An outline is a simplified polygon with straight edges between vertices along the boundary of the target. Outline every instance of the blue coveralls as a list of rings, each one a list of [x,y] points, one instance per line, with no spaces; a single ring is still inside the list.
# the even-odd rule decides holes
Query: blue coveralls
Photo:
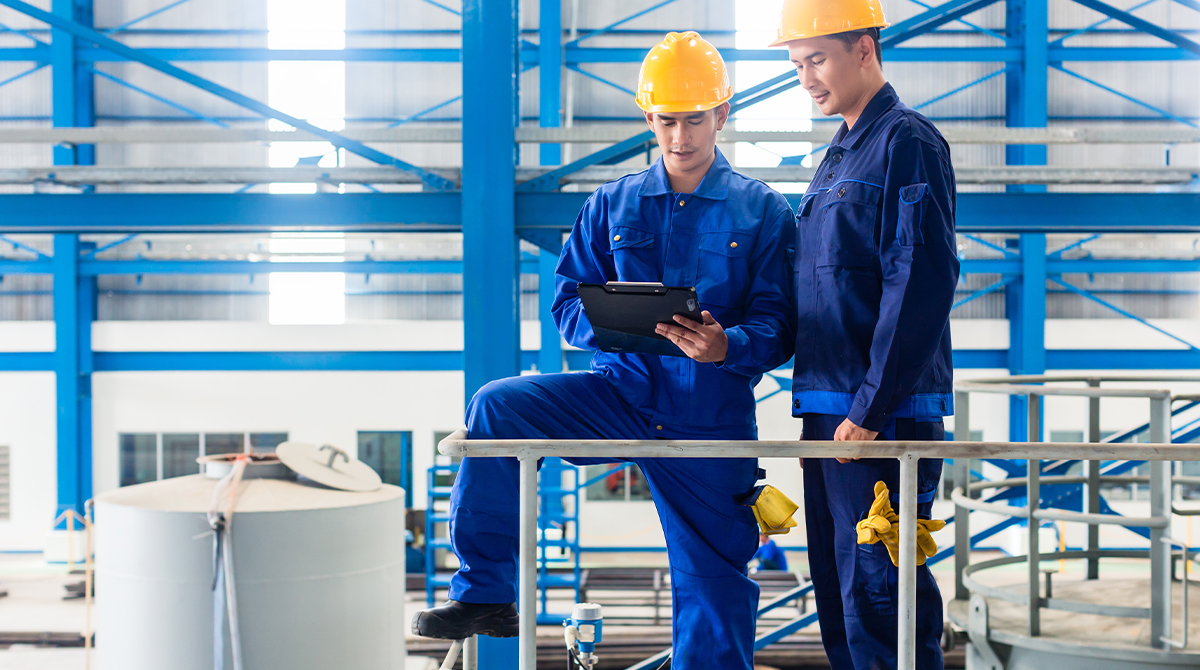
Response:
[[[843,122],[799,207],[796,263],[797,341],[793,385],[793,416],[802,417],[804,439],[828,441],[845,418],[880,434],[878,439],[944,440],[942,417],[952,413],[952,367],[949,316],[959,272],[955,238],[955,183],[948,145],[929,121],[902,104],[891,85],[885,85],[873,98],[850,131]],[[885,481],[894,497],[898,489],[898,462],[892,459],[862,460],[840,465],[834,460],[805,459],[804,493],[810,564],[824,646],[834,670],[889,668],[896,666],[897,572],[882,544],[858,545],[854,526],[870,510],[875,482]],[[917,619],[917,667],[930,670],[944,667],[939,645],[943,612],[940,594],[927,566],[918,567]],[[919,466],[919,513],[928,516],[942,467],[941,460],[922,460]]]
[[[604,185],[587,200],[559,259],[553,315],[568,343],[594,352],[591,372],[526,376],[492,382],[478,392],[467,408],[467,426],[470,439],[753,439],[757,436],[753,390],[761,375],[789,360],[794,336],[789,277],[795,235],[794,215],[785,199],[764,184],[735,173],[718,150],[713,164],[694,194],[673,194],[661,159],[648,170]],[[747,564],[757,545],[757,526],[751,509],[736,502],[759,478],[756,458],[737,459],[636,459],[648,482],[665,533],[670,562],[673,603],[673,667],[682,670],[751,668],[758,586],[747,577]],[[667,285],[695,286],[701,303],[726,330],[730,348],[723,364],[700,363],[684,358],[600,352],[576,290],[577,282],[600,283],[613,280],[662,282]],[[473,603],[508,603],[516,600],[519,473],[515,458],[468,458],[463,461],[451,495],[451,542],[461,565],[451,582],[450,599]],[[578,458],[575,465],[607,461]]]

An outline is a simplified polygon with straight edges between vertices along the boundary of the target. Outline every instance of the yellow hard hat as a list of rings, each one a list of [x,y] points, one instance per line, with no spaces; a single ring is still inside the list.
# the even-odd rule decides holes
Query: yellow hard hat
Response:
[[[640,71],[636,95],[637,105],[647,113],[676,113],[706,111],[728,101],[733,94],[725,64],[717,49],[693,30],[684,33],[671,32],[647,54]]]
[[[782,46],[791,41],[873,28],[883,28],[888,26],[879,0],[784,0],[781,13],[781,20],[776,39],[770,46],[775,47]]]

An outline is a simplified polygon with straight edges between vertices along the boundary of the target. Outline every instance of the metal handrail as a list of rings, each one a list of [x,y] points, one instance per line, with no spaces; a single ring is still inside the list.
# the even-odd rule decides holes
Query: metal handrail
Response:
[[[917,462],[922,458],[952,458],[961,459],[999,457],[1036,459],[1145,460],[1153,461],[1200,460],[1200,445],[1068,443],[1010,443],[910,441],[878,442],[657,440],[469,440],[463,428],[439,443],[440,454],[467,457],[517,457],[520,463],[519,658],[520,670],[536,669],[536,562],[537,462],[542,457],[581,458],[726,458],[749,457],[856,458],[896,458],[900,464],[899,514],[900,524],[898,667],[902,670],[915,670]]]
[[[956,599],[966,599],[973,593],[1028,606],[1028,636],[1040,635],[1040,609],[1044,608],[1110,616],[1149,618],[1151,646],[1159,649],[1182,648],[1187,642],[1171,639],[1171,541],[1168,534],[1172,514],[1181,512],[1171,504],[1173,483],[1200,484],[1200,477],[1172,477],[1171,460],[1195,460],[1179,451],[1161,458],[1073,456],[1086,462],[1085,476],[1041,475],[1042,457],[1015,453],[999,457],[1028,459],[1027,476],[971,484],[969,462],[955,462],[955,489],[950,496],[956,505],[955,522]],[[955,384],[955,431],[970,438],[970,393],[977,392],[1027,397],[1028,431],[1033,440],[1041,439],[1041,398],[1048,395],[1089,398],[1087,433],[1091,444],[1117,444],[1100,439],[1100,403],[1103,398],[1143,398],[1150,402],[1150,418],[1144,426],[1154,444],[1171,440],[1172,405],[1178,401],[1196,402],[1200,395],[1173,395],[1166,389],[1100,388],[1105,382],[1163,384],[1200,382],[1200,376],[1021,375],[959,382]],[[1099,559],[1119,556],[1150,558],[1150,608],[1130,608],[1041,597],[1039,590],[1039,562],[1050,558],[1088,560],[1087,579],[1099,578]],[[1027,520],[1029,550],[1026,555],[972,564],[970,560],[969,510],[979,510]],[[1150,483],[1150,517],[1131,517],[1101,513],[1099,490],[1102,484],[1144,482]],[[1038,550],[1041,520],[1060,520],[1088,524],[1087,550],[1044,554]],[[1148,550],[1121,552],[1099,549],[1099,526],[1149,527],[1151,544]],[[1029,568],[1026,596],[982,584],[970,576],[981,570],[1024,562]],[[1040,485],[1086,484],[1085,511],[1041,509]],[[972,498],[967,492],[1026,485],[1028,505],[1017,507]],[[1104,476],[1099,473],[1102,460],[1148,460],[1149,476]],[[1087,383],[1080,389],[1055,384]],[[1182,550],[1186,559],[1191,549]]]

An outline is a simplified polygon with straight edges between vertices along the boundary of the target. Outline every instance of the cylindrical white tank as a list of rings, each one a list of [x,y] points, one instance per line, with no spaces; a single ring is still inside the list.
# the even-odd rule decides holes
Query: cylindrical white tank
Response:
[[[234,572],[244,667],[248,670],[291,670],[345,668],[360,670],[401,670],[405,664],[405,513],[403,489],[389,485],[372,492],[346,492],[277,479],[247,479],[242,482],[232,522]],[[213,540],[206,517],[216,480],[198,474],[123,488],[96,497],[96,657],[102,670],[209,670],[213,669]],[[225,668],[232,668],[228,630],[225,626]]]

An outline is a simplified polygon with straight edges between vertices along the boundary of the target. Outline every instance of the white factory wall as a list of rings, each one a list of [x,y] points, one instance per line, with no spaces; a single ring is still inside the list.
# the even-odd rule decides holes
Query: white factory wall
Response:
[[[462,374],[455,372],[125,372],[94,375],[94,487],[98,493],[118,486],[118,434],[125,432],[190,432],[287,431],[293,440],[336,444],[354,451],[359,430],[404,430],[413,432],[414,503],[424,507],[426,470],[434,460],[433,433],[451,430],[462,424]],[[409,322],[393,321],[330,326],[274,326],[249,322],[99,322],[94,325],[94,347],[103,351],[457,350],[462,346],[462,322]],[[0,373],[0,444],[11,447],[11,519],[0,522],[0,551],[41,549],[54,512],[56,483],[54,381],[53,373]],[[581,508],[585,546],[662,546],[662,537],[650,502],[591,502]],[[1073,320],[1047,321],[1048,348],[1171,348],[1171,341],[1128,320],[1088,320],[1085,327]],[[52,351],[55,343],[52,322],[0,322],[0,351]],[[954,320],[956,348],[1007,348],[1007,323],[999,320]],[[789,397],[783,392],[759,404],[760,438],[794,440],[800,425],[789,416]],[[1007,400],[1002,396],[976,396],[972,403],[972,424],[988,441],[1007,438]],[[1087,405],[1080,399],[1047,398],[1047,431],[1083,431]],[[1107,399],[1101,428],[1120,431],[1145,421],[1147,401]],[[790,459],[765,462],[771,481],[799,501],[802,497],[799,466]],[[1200,337],[1200,321],[1164,320],[1155,323],[1190,340]],[[539,345],[536,322],[525,323],[522,347],[535,350]],[[996,375],[1004,371],[971,370],[959,375],[965,378]],[[759,388],[760,396],[775,390],[778,384],[768,378]],[[1177,392],[1200,392],[1200,385],[1172,385]],[[787,545],[804,544],[802,532],[789,536]],[[1021,541],[1017,536],[997,540],[1002,544]]]

